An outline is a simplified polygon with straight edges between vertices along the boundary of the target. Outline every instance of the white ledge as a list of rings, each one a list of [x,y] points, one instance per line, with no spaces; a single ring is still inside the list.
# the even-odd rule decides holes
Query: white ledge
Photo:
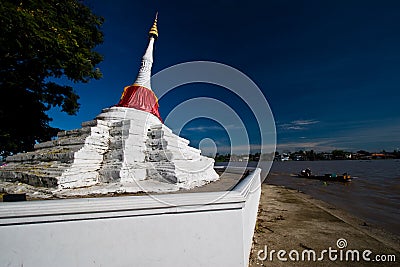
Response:
[[[10,266],[49,267],[56,265],[61,267],[76,266],[88,267],[107,266],[161,266],[175,266],[179,267],[196,266],[223,266],[246,267],[248,263],[261,191],[260,169],[255,169],[238,183],[232,190],[223,192],[199,192],[99,198],[91,198],[33,201],[13,203],[0,203],[0,235],[3,239],[0,243],[0,261]]]

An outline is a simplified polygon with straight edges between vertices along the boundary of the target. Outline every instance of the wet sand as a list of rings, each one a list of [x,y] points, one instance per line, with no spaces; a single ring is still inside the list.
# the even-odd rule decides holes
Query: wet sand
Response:
[[[373,225],[368,224],[352,215],[298,191],[279,186],[263,184],[256,229],[254,235],[253,246],[248,266],[399,266],[400,258],[400,238]],[[337,255],[337,261],[330,261],[328,253],[324,254],[322,261],[301,261],[301,253],[305,250],[315,250],[317,259],[321,257],[321,251],[330,249],[339,251],[332,253],[332,258]],[[395,255],[396,262],[368,262],[363,260],[362,255],[363,251],[368,249],[373,253],[366,256],[372,260],[377,254]],[[346,250],[359,250],[360,261],[351,261],[351,253],[346,261]],[[270,250],[285,250],[286,254],[281,257],[286,258],[286,262],[278,259],[276,251],[270,258]],[[300,261],[292,261],[287,254],[292,250],[298,251]],[[342,238],[346,240],[347,246],[340,250],[337,245],[337,240]],[[340,251],[344,253],[340,262]],[[268,256],[264,254],[266,248]],[[294,252],[292,258],[297,257]],[[260,249],[264,251],[259,254]]]

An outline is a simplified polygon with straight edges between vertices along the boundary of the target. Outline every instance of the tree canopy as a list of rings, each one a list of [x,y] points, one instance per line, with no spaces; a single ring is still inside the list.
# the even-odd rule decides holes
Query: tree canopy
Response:
[[[8,0],[0,2],[0,93],[0,156],[5,156],[11,153],[31,150],[36,142],[48,141],[59,130],[49,126],[50,119],[45,112],[52,107],[59,106],[65,112],[71,115],[76,114],[79,108],[78,101],[79,97],[71,86],[59,84],[55,78],[65,77],[76,83],[81,82],[85,83],[92,79],[98,79],[102,77],[100,70],[95,66],[104,58],[93,49],[103,42],[103,34],[100,28],[104,18],[94,15],[91,10],[80,1],[76,0],[22,0],[16,1]]]

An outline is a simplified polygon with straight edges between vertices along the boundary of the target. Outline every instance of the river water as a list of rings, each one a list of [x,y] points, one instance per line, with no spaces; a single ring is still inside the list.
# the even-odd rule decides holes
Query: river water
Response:
[[[318,199],[322,200],[350,213],[364,220],[367,224],[372,223],[400,236],[400,160],[388,160],[344,161],[298,161],[274,162],[269,175],[265,182],[269,184],[280,185],[301,191]],[[346,183],[336,182],[325,182],[311,179],[294,177],[290,174],[295,174],[306,168],[310,168],[314,174],[334,173],[341,174],[345,172],[349,173],[353,178],[351,182]]]

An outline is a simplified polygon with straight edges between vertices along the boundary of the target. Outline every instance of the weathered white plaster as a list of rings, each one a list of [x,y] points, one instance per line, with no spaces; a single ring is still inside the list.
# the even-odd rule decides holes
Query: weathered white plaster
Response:
[[[92,121],[82,123],[82,129],[60,132],[58,140],[51,141],[36,145],[36,151],[16,155],[10,158],[9,165],[1,170],[0,176],[10,177],[19,180],[26,176],[27,184],[37,180],[34,185],[51,184],[57,186],[55,193],[59,194],[64,190],[84,187],[90,193],[102,186],[108,190],[114,187],[127,186],[126,190],[130,192],[157,192],[166,188],[170,191],[170,187],[151,187],[147,180],[153,180],[164,183],[172,184],[174,189],[196,187],[220,178],[214,170],[214,160],[201,155],[201,151],[189,146],[189,141],[176,135],[155,116],[147,112],[131,108],[119,107],[106,108]]]
[[[154,37],[150,37],[149,39],[149,43],[145,53],[142,59],[141,66],[136,80],[134,84],[140,85],[145,87],[149,89],[151,88],[151,81],[150,83],[151,77],[151,72],[153,61],[153,51],[154,41],[155,41]]]
[[[110,127],[117,126],[121,128],[119,133],[113,134],[120,137],[122,161],[119,172],[120,184],[139,182],[148,179],[153,179],[164,182],[173,183],[183,188],[189,188],[202,185],[219,178],[213,168],[214,160],[201,156],[200,150],[188,146],[189,141],[174,134],[153,115],[139,110],[121,107],[113,107],[105,110],[97,118],[97,126],[92,127],[91,135],[87,137],[84,147],[75,153],[75,159],[71,169],[63,174],[60,180],[60,188],[75,188],[99,184],[99,176],[98,172],[103,162],[103,156],[110,148],[106,146],[110,141]],[[155,188],[146,188],[153,192],[159,190]],[[87,165],[89,160],[91,164]],[[111,168],[120,166],[112,166]]]
[[[90,135],[86,138],[84,146],[74,154],[74,160],[71,167],[64,172],[59,179],[59,189],[68,188],[85,187],[94,185],[99,183],[99,175],[98,171],[103,161],[103,154],[108,150],[109,134],[109,128],[110,124],[106,121],[98,120],[96,126],[92,127]]]

